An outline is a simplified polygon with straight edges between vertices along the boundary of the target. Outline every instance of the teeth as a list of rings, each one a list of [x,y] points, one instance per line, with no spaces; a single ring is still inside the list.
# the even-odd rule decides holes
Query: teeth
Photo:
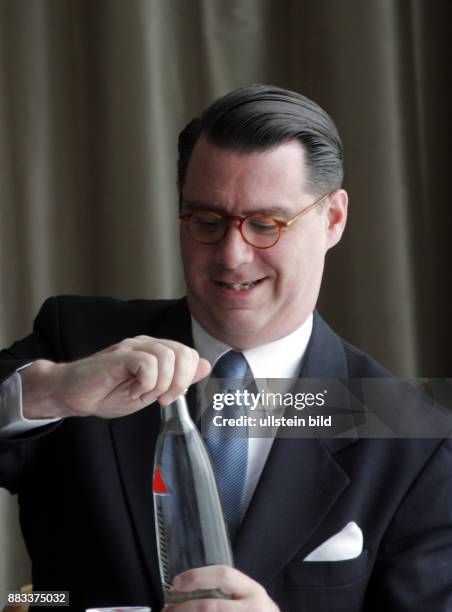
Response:
[[[245,290],[247,290],[253,287],[257,284],[257,281],[249,281],[251,282],[239,283],[223,283],[225,286],[236,291]]]

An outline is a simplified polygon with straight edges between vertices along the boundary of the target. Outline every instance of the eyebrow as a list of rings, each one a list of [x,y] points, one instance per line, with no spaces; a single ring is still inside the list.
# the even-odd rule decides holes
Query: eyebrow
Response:
[[[190,201],[185,199],[181,197],[180,199],[181,207],[182,205],[190,210],[207,210],[215,212],[221,212],[227,214],[225,210],[212,204],[209,204],[197,201]],[[256,213],[261,213],[270,216],[289,216],[292,214],[296,214],[296,211],[291,211],[286,208],[282,206],[272,206],[272,208],[260,208],[251,210],[247,212],[247,216],[248,215]]]

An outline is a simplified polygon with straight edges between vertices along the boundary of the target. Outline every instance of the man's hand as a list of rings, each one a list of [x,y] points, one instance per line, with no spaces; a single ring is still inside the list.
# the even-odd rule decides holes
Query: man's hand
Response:
[[[189,386],[210,373],[210,365],[205,359],[201,359],[195,350],[175,341],[152,338],[144,335],[126,339],[89,357],[69,363],[57,364],[41,359],[20,372],[23,390],[23,408],[25,417],[31,419],[94,415],[106,418],[120,417],[137,411],[157,399],[162,404],[167,404],[186,391]]]
[[[172,584],[176,592],[185,591],[189,592],[201,589],[218,589],[231,596],[231,599],[198,599],[168,606],[164,608],[164,612],[237,612],[241,611],[252,612],[279,612],[277,605],[271,600],[263,587],[258,583],[236,569],[221,564],[187,571],[175,577]]]

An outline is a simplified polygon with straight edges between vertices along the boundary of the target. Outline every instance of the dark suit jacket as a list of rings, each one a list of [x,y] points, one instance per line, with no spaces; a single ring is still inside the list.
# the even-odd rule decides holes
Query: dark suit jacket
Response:
[[[452,452],[450,440],[277,439],[274,444],[233,548],[236,567],[261,583],[284,612],[355,612],[359,611],[440,612],[452,611]],[[155,542],[151,479],[155,441],[159,426],[159,411],[156,404],[133,415],[109,421],[91,417],[67,419],[59,424],[0,445],[1,484],[18,495],[22,530],[32,563],[35,590],[70,590],[73,611],[93,606],[148,604],[159,611],[162,601]],[[73,360],[90,354],[127,337],[142,334],[170,338],[192,345],[190,321],[185,301],[122,301],[110,299],[65,297],[48,299],[38,315],[32,335],[0,354],[0,382],[30,358],[43,357],[58,361]],[[306,377],[385,377],[388,373],[364,353],[344,342],[316,315],[302,373]],[[364,533],[364,552],[354,560],[330,562],[303,562],[305,556],[353,520]]]

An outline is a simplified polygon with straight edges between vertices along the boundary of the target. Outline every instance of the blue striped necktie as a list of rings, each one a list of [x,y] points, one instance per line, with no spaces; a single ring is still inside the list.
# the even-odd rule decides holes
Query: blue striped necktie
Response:
[[[248,445],[247,428],[238,426],[216,427],[212,425],[213,417],[219,414],[226,418],[237,418],[242,415],[246,416],[246,407],[242,405],[225,406],[221,413],[210,409],[207,430],[204,437],[212,461],[224,514],[229,530],[230,540],[234,541],[241,519],[241,512],[244,496],[248,457]],[[231,350],[222,356],[217,362],[211,376],[215,378],[225,379],[221,389],[222,393],[235,392],[244,388],[252,379],[252,373],[246,360],[241,352]]]

